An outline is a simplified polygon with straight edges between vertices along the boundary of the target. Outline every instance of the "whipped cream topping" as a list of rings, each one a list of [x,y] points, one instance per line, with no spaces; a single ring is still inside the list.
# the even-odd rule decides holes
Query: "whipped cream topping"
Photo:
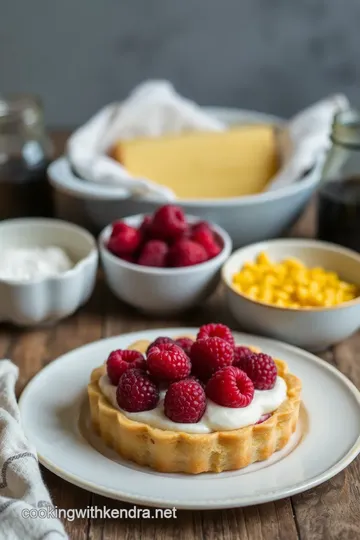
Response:
[[[205,413],[199,422],[195,423],[175,423],[165,416],[163,403],[166,391],[160,392],[160,399],[157,406],[152,410],[133,413],[125,411],[119,407],[116,398],[116,386],[112,385],[107,375],[103,375],[99,380],[99,386],[102,393],[114,407],[120,411],[128,418],[163,430],[180,431],[190,433],[206,434],[216,431],[225,431],[238,429],[250,425],[254,424],[265,414],[270,413],[277,409],[286,398],[287,392],[287,387],[285,382],[281,377],[277,377],[274,387],[270,390],[255,390],[253,401],[247,407],[241,408],[230,408],[219,405],[207,398],[207,405]]]
[[[74,265],[67,254],[62,248],[55,246],[43,247],[11,248],[2,250],[0,262],[0,279],[9,280],[27,281],[40,278],[51,277],[70,270]]]

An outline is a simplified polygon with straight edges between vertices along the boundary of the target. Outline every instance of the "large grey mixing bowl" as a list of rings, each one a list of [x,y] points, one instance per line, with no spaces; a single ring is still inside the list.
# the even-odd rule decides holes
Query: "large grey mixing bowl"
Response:
[[[282,235],[294,222],[300,214],[314,191],[320,179],[320,167],[316,167],[308,175],[292,185],[267,193],[224,199],[208,200],[204,199],[194,200],[180,200],[176,201],[184,208],[186,213],[202,217],[218,224],[230,234],[235,248]],[[54,189],[57,217],[75,222],[97,232],[115,219],[134,214],[152,212],[160,203],[124,198],[123,189],[112,186],[102,186],[77,178],[73,173],[66,158],[62,157],[51,164],[48,171],[50,182]],[[213,108],[209,110],[220,119],[230,124],[248,124],[271,123],[281,126],[282,120],[269,115],[249,111]]]

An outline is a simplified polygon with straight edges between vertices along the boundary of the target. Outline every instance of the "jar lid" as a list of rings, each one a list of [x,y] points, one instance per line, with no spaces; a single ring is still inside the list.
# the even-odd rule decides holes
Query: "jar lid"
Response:
[[[14,120],[21,120],[24,125],[30,127],[38,123],[42,114],[42,104],[40,99],[38,96],[27,94],[13,94],[15,95],[4,96],[0,95],[0,123],[5,121]]]
[[[360,148],[360,111],[350,108],[339,112],[334,117],[331,138],[334,144],[355,148]]]

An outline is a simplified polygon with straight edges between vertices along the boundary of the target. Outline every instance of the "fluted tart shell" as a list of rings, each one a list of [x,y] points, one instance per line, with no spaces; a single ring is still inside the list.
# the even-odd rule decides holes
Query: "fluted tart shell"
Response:
[[[229,431],[221,431],[204,434],[197,434],[159,429],[140,422],[131,420],[113,406],[101,392],[98,381],[107,372],[104,364],[92,372],[88,392],[92,425],[94,429],[108,447],[112,448],[122,457],[143,466],[147,466],[159,472],[196,474],[206,472],[219,472],[240,469],[258,461],[266,460],[275,452],[283,448],[288,442],[297,425],[300,404],[301,380],[288,372],[287,364],[282,360],[274,359],[280,376],[285,380],[287,387],[287,398],[272,414],[270,418],[261,423]],[[145,352],[150,342],[141,340],[128,347]]]

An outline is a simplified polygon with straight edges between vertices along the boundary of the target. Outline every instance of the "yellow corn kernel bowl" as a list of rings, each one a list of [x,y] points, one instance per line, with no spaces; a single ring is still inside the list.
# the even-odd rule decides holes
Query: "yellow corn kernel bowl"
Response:
[[[329,271],[321,267],[308,267],[297,258],[289,257],[277,262],[273,261],[266,252],[262,251],[257,256],[254,262],[247,262],[233,276],[233,287],[240,293],[254,300],[276,306],[299,309],[311,309],[315,307],[332,307],[356,299],[360,294],[360,290],[356,285],[342,280],[336,272]]]
[[[258,333],[297,345],[312,350],[321,350],[348,337],[360,327],[360,254],[333,244],[313,240],[291,239],[279,239],[254,244],[235,251],[222,268],[222,279],[225,284],[227,304],[241,329]]]

